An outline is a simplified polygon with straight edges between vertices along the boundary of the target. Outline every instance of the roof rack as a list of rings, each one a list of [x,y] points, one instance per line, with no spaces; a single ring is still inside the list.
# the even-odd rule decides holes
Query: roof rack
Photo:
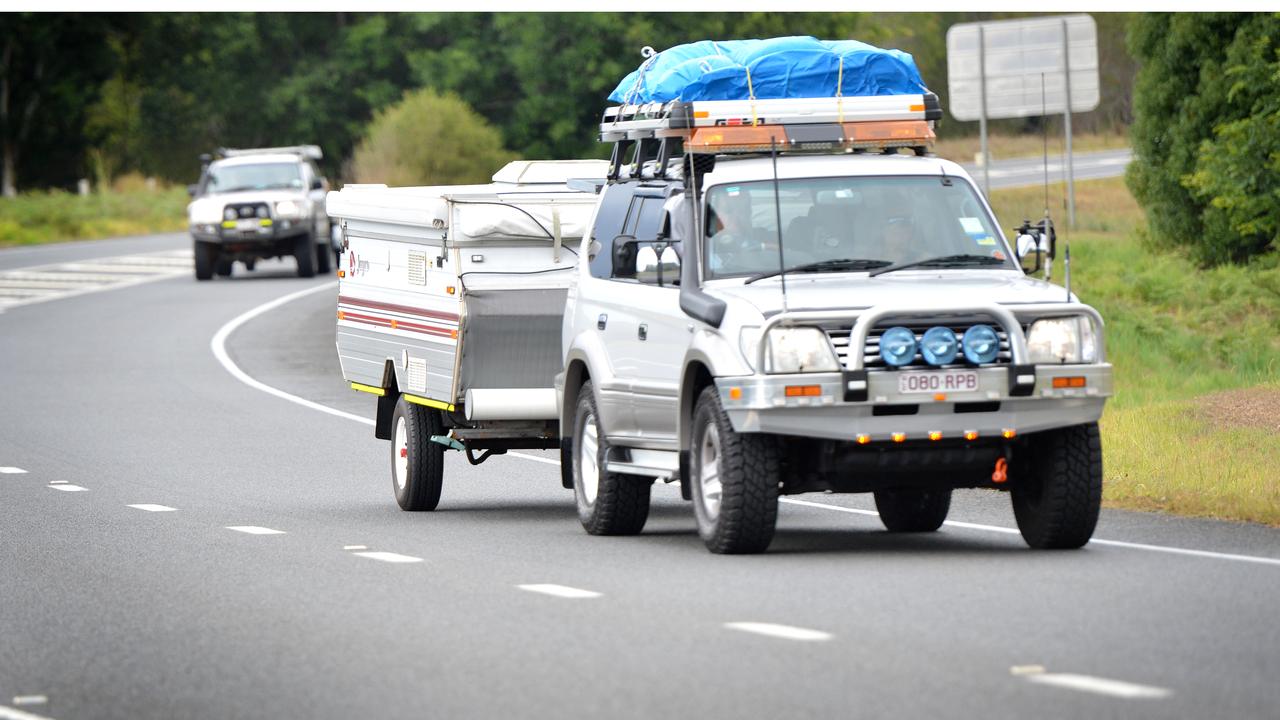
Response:
[[[228,158],[255,155],[270,154],[290,154],[299,155],[315,161],[320,161],[324,157],[321,148],[316,145],[299,145],[295,146],[289,146],[265,148],[240,149],[230,148],[219,148],[216,153],[223,158]]]
[[[775,147],[781,152],[892,151],[908,147],[923,155],[935,141],[933,122],[941,118],[942,110],[936,94],[925,93],[910,95],[708,101],[655,103],[615,106],[605,110],[600,127],[600,141],[614,143],[610,179],[624,178],[623,157],[631,151],[631,178],[642,176],[647,163],[656,163],[658,176],[665,176],[671,160],[681,153],[706,154],[760,153]]]

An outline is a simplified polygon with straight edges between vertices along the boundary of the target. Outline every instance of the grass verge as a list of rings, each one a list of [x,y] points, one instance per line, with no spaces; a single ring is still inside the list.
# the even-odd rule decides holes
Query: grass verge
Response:
[[[1280,385],[1280,263],[1273,259],[1246,267],[1232,266],[1201,270],[1179,254],[1153,249],[1144,241],[1145,219],[1120,178],[1077,183],[1077,230],[1061,233],[1055,281],[1062,280],[1061,248],[1064,236],[1072,240],[1072,289],[1105,316],[1108,357],[1115,367],[1116,393],[1102,419],[1106,480],[1104,499],[1108,506],[1280,524],[1280,432],[1275,424],[1260,427],[1239,423],[1209,422],[1203,409],[1217,391],[1254,387],[1260,395]],[[991,202],[1006,225],[1043,215],[1044,188],[993,191]],[[1050,200],[1063,197],[1061,186],[1050,187]],[[1269,402],[1258,412],[1280,414]]]
[[[185,189],[178,187],[150,190],[144,187],[124,189],[82,196],[57,190],[22,194],[15,198],[0,198],[0,247],[177,231],[185,229],[185,209],[188,199]]]

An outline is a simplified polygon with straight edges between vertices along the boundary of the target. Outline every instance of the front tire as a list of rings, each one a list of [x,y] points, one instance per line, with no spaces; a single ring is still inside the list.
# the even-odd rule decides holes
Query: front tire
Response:
[[[437,507],[442,490],[444,445],[431,441],[431,436],[444,434],[443,420],[439,411],[410,403],[401,395],[396,404],[392,418],[392,438],[391,453],[393,490],[398,504],[404,511],[430,511]]]
[[[218,276],[223,277],[228,277],[232,275],[233,269],[233,260],[228,257],[219,257],[215,264],[215,271]]]
[[[875,491],[874,496],[876,507],[882,522],[888,531],[900,533],[909,532],[934,532],[944,523],[948,513],[952,494],[951,489],[896,488]]]
[[[573,459],[573,485],[579,520],[590,535],[633,535],[641,532],[647,520],[650,503],[651,480],[634,476],[607,472],[606,467],[609,449],[597,409],[591,383],[587,382],[580,388],[573,429],[572,447],[576,453]]]
[[[196,241],[194,245],[194,266],[195,276],[198,281],[206,281],[213,278],[219,248],[215,244]]]
[[[308,278],[314,277],[316,270],[316,254],[313,240],[310,235],[300,235],[294,241],[294,256],[297,263],[297,273],[299,277]]]
[[[317,260],[316,269],[319,274],[326,274],[330,272],[330,267],[329,248],[327,244],[318,244],[314,246]]]
[[[1092,536],[1099,514],[1102,495],[1102,450],[1097,422],[1048,431],[1033,436],[1026,450],[1030,455],[1028,461],[1019,465],[1011,490],[1013,508],[1020,532],[1029,546],[1039,549],[1070,549],[1082,547]]]
[[[699,533],[710,551],[719,554],[759,553],[765,551],[771,542],[775,531],[778,505],[778,490],[781,473],[781,451],[776,438],[768,435],[734,431],[721,405],[717,389],[712,385],[703,390],[695,406],[692,425],[690,479]]]

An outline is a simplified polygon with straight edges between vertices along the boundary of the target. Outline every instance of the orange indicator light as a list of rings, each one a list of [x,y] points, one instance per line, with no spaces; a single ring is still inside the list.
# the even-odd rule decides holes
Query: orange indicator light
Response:
[[[906,434],[902,432],[896,432],[891,435],[893,442],[898,443],[904,442],[906,439]]]
[[[339,310],[338,312],[337,310],[337,317],[339,320],[343,320],[345,315],[343,311]]]
[[[451,295],[455,295],[456,290],[455,286],[447,286],[446,289],[447,294]]]
[[[928,438],[932,441],[937,441],[942,439],[942,433],[939,431],[930,431],[928,434]]]
[[[936,393],[932,398],[937,402],[945,402],[947,398],[946,393]]]
[[[803,386],[785,386],[785,397],[815,397],[821,395],[821,387],[818,385],[807,385]]]
[[[979,435],[977,431],[972,430],[968,430],[964,432],[964,439],[968,441],[972,441],[978,439]]]
[[[856,437],[856,442],[861,445],[865,445],[871,443],[871,437],[866,434],[858,434]]]
[[[739,387],[730,387],[728,395],[731,400],[740,400],[742,397],[742,389]]]
[[[1016,435],[1016,429],[1007,428],[1002,431],[1002,437],[1005,439],[1013,439]]]
[[[391,322],[390,326],[393,330],[398,328],[398,322],[396,319],[392,319]]]
[[[344,278],[345,276],[345,270],[338,270],[336,275],[340,278]]]
[[[1069,376],[1067,377],[1055,377],[1052,381],[1052,387],[1056,389],[1067,388],[1079,388],[1086,387],[1087,381],[1085,377],[1081,376]]]

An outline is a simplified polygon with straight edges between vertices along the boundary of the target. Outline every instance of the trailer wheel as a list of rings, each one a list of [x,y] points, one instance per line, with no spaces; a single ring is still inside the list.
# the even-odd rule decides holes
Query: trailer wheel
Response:
[[[710,551],[719,554],[742,554],[764,552],[770,544],[775,531],[778,503],[778,487],[781,474],[781,452],[776,438],[764,434],[736,433],[721,405],[716,387],[711,385],[703,390],[694,409],[691,440],[690,483],[699,533]]]
[[[591,535],[633,535],[641,532],[647,520],[649,510],[652,479],[607,472],[606,467],[609,449],[596,407],[591,383],[589,381],[580,388],[574,425],[572,447],[576,453],[573,464],[573,486],[579,518],[585,530]]]
[[[443,422],[439,411],[410,403],[401,395],[396,404],[392,418],[392,436],[391,453],[393,490],[399,506],[406,511],[430,511],[437,507],[441,495],[443,476],[444,446],[430,440],[431,436],[444,434]]]
[[[886,529],[891,532],[932,532],[937,530],[946,519],[949,509],[952,493],[951,489],[897,488],[874,491],[874,497],[877,510]]]
[[[1089,541],[1096,526],[1102,498],[1102,449],[1097,422],[1043,432],[1031,437],[1029,461],[1016,467],[1011,490],[1011,499],[1019,530],[1029,546],[1040,549],[1068,549],[1081,547]]]
[[[294,245],[294,256],[297,263],[297,273],[299,277],[307,278],[314,277],[316,270],[316,255],[314,243],[309,233],[296,237]]]
[[[210,280],[213,276],[219,248],[215,244],[196,241],[194,245],[194,267],[196,279],[200,281]]]

